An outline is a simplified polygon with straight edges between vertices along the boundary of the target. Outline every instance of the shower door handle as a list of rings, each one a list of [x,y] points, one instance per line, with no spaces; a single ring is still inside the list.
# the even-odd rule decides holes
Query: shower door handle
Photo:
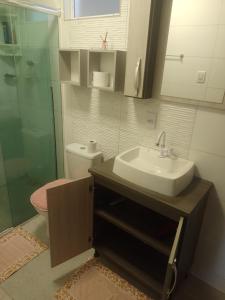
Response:
[[[9,79],[15,79],[18,77],[14,74],[11,74],[8,73],[4,74],[5,79],[9,78],[7,79],[11,78]]]

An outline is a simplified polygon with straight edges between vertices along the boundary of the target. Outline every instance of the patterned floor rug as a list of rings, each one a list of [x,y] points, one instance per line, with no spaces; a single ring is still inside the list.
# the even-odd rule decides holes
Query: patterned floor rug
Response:
[[[97,259],[93,259],[84,265],[74,272],[72,276],[66,284],[56,293],[55,298],[58,300],[151,300],[151,299],[131,285],[125,280],[115,273],[101,264]]]
[[[0,300],[12,300],[12,299],[8,294],[7,296],[6,292],[1,289],[0,290]]]
[[[0,237],[0,284],[4,281],[10,276],[30,261],[37,256],[43,251],[48,248],[47,246],[37,239],[31,234],[20,227],[17,227],[8,233]]]

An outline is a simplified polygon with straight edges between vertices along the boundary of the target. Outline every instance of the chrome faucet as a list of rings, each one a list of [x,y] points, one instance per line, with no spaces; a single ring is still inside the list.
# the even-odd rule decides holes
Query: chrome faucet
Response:
[[[159,135],[156,142],[156,146],[159,147],[160,147],[160,156],[161,158],[168,157],[169,155],[169,151],[170,153],[169,149],[166,148],[166,132],[164,131],[162,131]]]
[[[156,146],[160,146],[161,148],[165,148],[166,136],[166,132],[164,131],[162,131],[158,136],[156,144]],[[161,140],[162,138],[162,142],[160,145]]]

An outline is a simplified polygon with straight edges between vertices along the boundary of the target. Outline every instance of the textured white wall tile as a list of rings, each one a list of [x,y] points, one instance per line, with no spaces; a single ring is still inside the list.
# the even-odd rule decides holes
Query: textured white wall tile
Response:
[[[154,133],[149,122],[149,114],[152,113],[158,113],[158,105],[154,101],[149,99],[147,100],[134,99],[125,97],[124,98],[121,104],[121,129],[137,135],[141,135],[152,136]]]
[[[63,135],[64,145],[67,145],[73,142],[72,126],[73,118],[69,115],[64,114],[63,117]]]
[[[100,150],[103,151],[104,155],[104,157],[106,160],[113,157],[118,154],[119,135],[119,131],[116,129],[112,128],[100,127],[99,135],[99,139],[98,139],[101,146]]]
[[[136,146],[141,144],[140,137],[136,135],[123,130],[120,130],[119,141],[119,151],[120,153],[128,149]]]
[[[71,127],[73,132],[73,141],[75,141],[86,144],[89,139],[97,139],[100,144],[101,149],[108,149],[108,134],[112,133],[114,140],[117,139],[117,146],[113,146],[113,153],[117,153],[118,149],[126,149],[131,145],[138,144],[149,147],[155,148],[156,137],[161,130],[165,130],[167,134],[167,145],[174,148],[176,154],[183,157],[187,157],[187,155],[191,140],[196,110],[190,107],[165,103],[161,103],[160,106],[158,102],[151,100],[140,100],[124,97],[125,96],[100,91],[96,89],[88,89],[76,87],[71,87],[67,86],[63,91],[64,97],[63,104],[64,116],[70,116],[70,121],[73,120]],[[152,127],[149,123],[149,115],[155,113],[158,117],[156,128],[152,129]],[[101,137],[101,132],[106,127],[107,133],[104,133],[106,138]],[[110,157],[109,150],[107,150],[107,157]]]
[[[158,129],[166,131],[168,144],[171,147],[175,149],[176,154],[183,157],[187,157],[191,141],[192,136],[195,117],[196,113],[196,109],[193,107],[186,106],[169,103],[161,103],[160,108],[158,119]]]
[[[89,18],[84,18],[72,20],[68,20],[64,21],[63,16],[60,21],[61,25],[60,42],[61,47],[71,47],[88,49],[91,48],[99,48],[101,45],[101,40],[100,35],[104,35],[108,31],[108,42],[109,48],[124,50],[127,48],[128,17],[129,5],[129,0],[121,0],[120,15],[116,16],[103,17]]]

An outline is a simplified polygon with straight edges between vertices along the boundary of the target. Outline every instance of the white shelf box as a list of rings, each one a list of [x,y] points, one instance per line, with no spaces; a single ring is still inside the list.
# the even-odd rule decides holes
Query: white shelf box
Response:
[[[62,83],[64,83],[79,86],[86,86],[87,84],[87,76],[86,72],[87,64],[87,52],[86,50],[76,49],[60,49],[59,58],[59,63],[60,79]]]
[[[97,71],[98,72],[105,72],[109,73],[109,85],[102,87],[95,87],[102,90],[115,91],[124,91],[125,66],[126,58],[126,51],[110,50],[88,50],[88,64],[87,69],[88,67],[87,74],[88,78],[87,79],[88,87],[92,88],[96,86],[93,85],[93,72]]]
[[[17,15],[11,14],[12,13],[6,11],[4,14],[4,12],[0,12],[0,23],[2,23],[2,25],[0,29],[2,32],[0,38],[0,56],[22,56],[21,52],[20,39],[20,33],[19,28],[20,28],[19,24],[20,20],[18,19]],[[6,26],[5,29],[8,34],[5,37],[3,27],[3,23],[5,24],[4,26]]]

